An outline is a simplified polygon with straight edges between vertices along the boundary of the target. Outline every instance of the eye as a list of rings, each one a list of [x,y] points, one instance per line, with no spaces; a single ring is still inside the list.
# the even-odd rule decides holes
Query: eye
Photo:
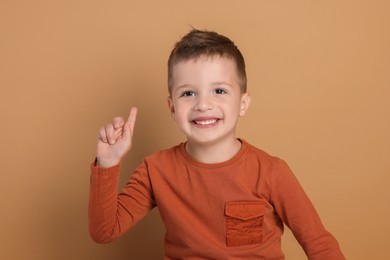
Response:
[[[180,95],[183,97],[195,96],[196,95],[194,91],[185,91]]]
[[[226,90],[219,88],[217,90],[216,88],[214,92],[219,95],[228,93],[226,91]]]

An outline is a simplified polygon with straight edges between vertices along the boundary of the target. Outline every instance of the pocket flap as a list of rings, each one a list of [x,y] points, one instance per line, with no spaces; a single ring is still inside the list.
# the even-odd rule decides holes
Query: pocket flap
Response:
[[[231,202],[226,202],[225,207],[225,214],[230,217],[237,218],[235,219],[247,220],[258,217],[264,216],[265,212],[265,202],[263,201],[229,201]]]

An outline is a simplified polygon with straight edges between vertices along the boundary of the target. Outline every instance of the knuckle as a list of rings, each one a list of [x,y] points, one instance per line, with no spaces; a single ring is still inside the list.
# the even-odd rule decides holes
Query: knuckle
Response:
[[[121,117],[115,117],[113,121],[113,126],[116,128],[121,127],[123,120]]]

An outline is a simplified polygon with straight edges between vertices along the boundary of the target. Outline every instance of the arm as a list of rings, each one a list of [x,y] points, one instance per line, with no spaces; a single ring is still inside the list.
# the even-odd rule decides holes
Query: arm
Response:
[[[297,240],[303,248],[309,260],[344,260],[345,258],[340,249],[337,241],[324,227],[317,212],[306,194],[296,178],[285,162],[280,160],[274,168],[271,178],[271,200],[278,214],[286,225],[291,229]]]
[[[128,229],[144,216],[153,206],[154,201],[148,183],[146,163],[139,166],[132,176],[122,193],[118,194],[118,187],[120,167],[120,162],[123,157],[131,147],[131,142],[137,110],[134,107],[130,112],[129,118],[126,123],[121,117],[116,117],[113,122],[100,129],[97,150],[96,162],[91,165],[91,175],[89,205],[89,226],[90,234],[94,241],[101,243],[106,243],[112,241],[120,236]]]
[[[109,168],[98,167],[94,165],[91,166],[91,178],[89,204],[89,229],[91,237],[95,242],[102,243],[108,243],[118,238],[145,216],[155,205],[154,197],[149,179],[147,163],[144,161],[133,173],[123,190],[118,195],[118,187],[120,164]]]

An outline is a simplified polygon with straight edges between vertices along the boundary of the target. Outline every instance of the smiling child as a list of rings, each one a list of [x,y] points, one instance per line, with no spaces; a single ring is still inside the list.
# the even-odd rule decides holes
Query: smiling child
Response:
[[[107,243],[121,236],[154,208],[158,208],[166,229],[165,242],[165,259],[285,259],[281,247],[281,238],[285,224],[289,227],[309,258],[334,260],[345,259],[336,240],[324,227],[315,209],[294,175],[284,161],[253,146],[243,139],[236,137],[236,128],[239,118],[247,113],[251,100],[246,88],[245,62],[240,51],[230,39],[218,33],[193,29],[174,46],[168,61],[168,102],[169,110],[178,127],[186,135],[186,140],[179,144],[146,157],[134,171],[121,193],[117,192],[121,160],[131,147],[137,109],[132,107],[127,121],[118,116],[110,123],[100,129],[95,163],[91,165],[91,179],[89,209],[89,227],[92,238],[98,243]]]

